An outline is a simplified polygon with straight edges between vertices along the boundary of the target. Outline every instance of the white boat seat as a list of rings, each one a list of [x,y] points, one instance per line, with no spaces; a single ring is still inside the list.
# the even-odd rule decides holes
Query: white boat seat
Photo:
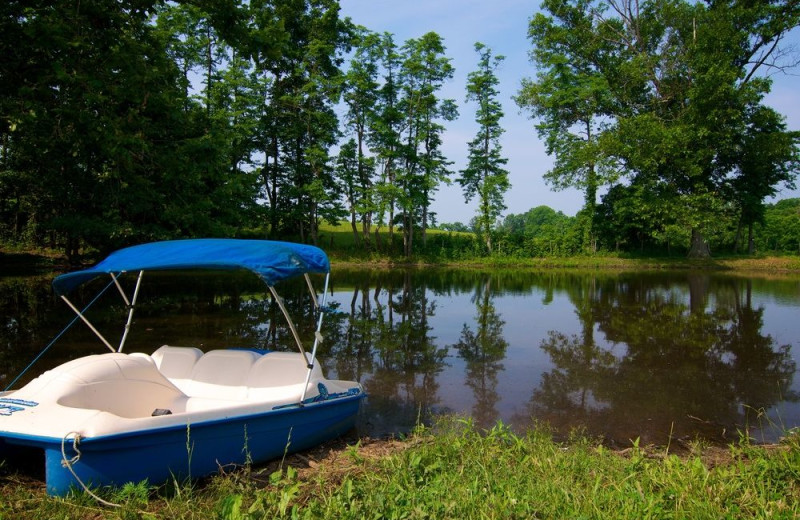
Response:
[[[171,379],[182,379],[189,378],[196,363],[204,353],[200,349],[193,347],[182,347],[163,345],[154,352],[151,356],[159,370],[167,377]]]
[[[252,388],[283,386],[301,383],[305,383],[308,371],[305,359],[299,352],[269,352],[261,357],[252,367],[245,381],[245,385]],[[312,371],[312,380],[324,377],[318,362]]]
[[[131,418],[151,416],[156,409],[164,409],[181,412],[185,405],[186,398],[181,391],[159,372],[154,363],[149,358],[122,354],[105,354],[82,358],[82,362],[71,366],[69,370],[61,372],[53,382],[62,386],[63,395],[57,400],[59,404],[70,407],[101,410],[123,417]]]
[[[305,359],[300,352],[271,352],[262,356],[252,367],[245,381],[249,400],[268,401],[275,401],[281,404],[300,401],[308,372]],[[317,362],[313,369],[309,387],[311,391],[309,395],[316,394],[315,380],[323,379],[322,370]]]
[[[247,398],[247,390],[245,386],[245,381],[254,363],[260,356],[255,352],[243,350],[213,350],[206,353],[196,362],[188,379],[173,381],[187,396],[220,399],[242,400]]]

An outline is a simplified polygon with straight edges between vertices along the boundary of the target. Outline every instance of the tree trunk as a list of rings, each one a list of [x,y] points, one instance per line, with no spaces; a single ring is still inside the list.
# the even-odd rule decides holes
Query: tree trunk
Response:
[[[701,258],[703,259],[711,257],[710,249],[702,233],[694,227],[691,232],[691,244],[689,252],[687,256],[690,258]]]
[[[428,207],[427,202],[423,206],[422,221],[421,236],[423,248],[427,246],[427,233],[426,233],[428,225],[427,220],[428,222]],[[428,190],[425,190],[425,200],[428,201]]]
[[[755,252],[754,239],[753,225],[751,222],[748,226],[748,254],[752,255]]]
[[[311,243],[316,246],[318,245],[319,232],[319,228],[318,211],[316,203],[314,210],[312,214],[312,217],[309,223],[310,230],[309,230],[311,238]]]
[[[351,223],[351,227],[354,239],[354,244],[356,247],[360,246],[360,237],[357,224],[357,215],[351,202],[351,217],[350,221]]]
[[[407,259],[411,257],[413,249],[414,225],[413,216],[406,212],[405,211],[403,220],[404,224],[403,223],[404,228],[403,232],[404,236],[404,255]]]
[[[358,167],[359,189],[362,190],[362,199],[367,191],[371,188],[371,182],[365,170],[365,155],[363,149],[365,130],[361,124],[357,133],[358,143]],[[369,245],[370,235],[370,227],[372,210],[365,207],[362,214],[361,221],[362,225],[363,241],[365,245]],[[352,222],[356,246],[360,246],[360,241],[357,235],[356,227],[355,202],[355,192],[351,201],[352,207]],[[361,204],[368,207],[368,204]]]
[[[742,227],[743,223],[740,217],[737,227],[734,244],[734,253],[739,253],[740,249],[742,234]]]

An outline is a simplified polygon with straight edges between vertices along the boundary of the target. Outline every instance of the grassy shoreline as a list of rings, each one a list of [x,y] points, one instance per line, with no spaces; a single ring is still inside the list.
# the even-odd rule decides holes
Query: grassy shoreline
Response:
[[[204,481],[154,490],[143,484],[103,492],[103,497],[122,506],[114,509],[101,506],[83,493],[63,499],[44,496],[43,488],[11,475],[0,478],[0,518],[28,519],[63,518],[217,518],[228,520],[267,518],[703,518],[797,518],[800,514],[800,438],[791,434],[780,445],[762,446],[742,442],[725,447],[706,446],[700,443],[668,447],[641,447],[635,442],[623,451],[612,451],[578,434],[566,442],[556,442],[546,429],[539,428],[519,437],[500,424],[487,432],[478,431],[468,419],[446,418],[431,429],[421,429],[405,440],[335,442],[264,466],[228,470]]]
[[[342,255],[334,251],[330,256],[333,265],[376,267],[390,268],[395,267],[416,267],[433,266],[482,269],[491,268],[567,269],[604,270],[709,270],[747,272],[800,272],[800,257],[726,257],[698,260],[675,258],[629,258],[614,256],[549,257],[520,259],[516,258],[493,257],[456,261],[439,261],[422,259],[409,261],[396,259],[364,258]]]
[[[420,267],[432,266],[475,269],[513,268],[542,269],[623,270],[714,270],[718,271],[787,273],[800,272],[800,256],[723,256],[700,260],[677,257],[659,257],[604,254],[563,257],[534,257],[526,258],[498,256],[465,258],[458,260],[438,258],[434,256],[420,256],[409,259],[346,249],[333,248],[327,252],[333,266],[360,266],[374,268]],[[21,251],[4,249],[0,244],[0,264],[14,271],[68,270],[68,265],[64,257],[52,251]],[[89,259],[88,264],[94,263]]]

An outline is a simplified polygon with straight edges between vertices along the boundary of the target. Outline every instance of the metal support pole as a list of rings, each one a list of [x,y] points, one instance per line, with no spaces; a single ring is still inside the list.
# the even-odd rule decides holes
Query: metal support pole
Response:
[[[130,306],[130,303],[125,293],[118,280],[117,276],[113,273],[109,273],[121,296],[126,306]]]
[[[304,273],[304,277],[305,279],[314,304],[315,308],[319,308],[319,306],[314,288],[309,275],[308,273]]]
[[[293,322],[283,302],[282,298],[278,295],[273,286],[268,286],[272,294],[289,325],[291,331],[298,347],[306,362],[308,365],[308,359],[305,351],[302,345],[299,335]]]
[[[301,403],[305,399],[313,368],[316,361],[316,355],[319,344],[323,342],[323,337],[321,333],[321,329],[323,321],[325,307],[327,302],[328,288],[330,273],[326,273],[324,288],[321,305],[319,306],[320,312],[317,325],[313,347],[306,380],[301,397]]]
[[[104,337],[67,298],[63,295],[60,296],[66,303],[96,335],[109,349],[112,353],[117,351],[111,345]]]
[[[123,298],[129,307],[129,311],[123,334],[117,352],[122,352],[125,343],[132,323],[132,319],[139,292],[144,271],[140,269],[132,299],[129,303],[123,292]],[[115,283],[117,279],[114,277]]]

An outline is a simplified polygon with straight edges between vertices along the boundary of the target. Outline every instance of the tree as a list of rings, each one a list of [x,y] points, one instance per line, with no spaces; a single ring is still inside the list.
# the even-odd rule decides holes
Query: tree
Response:
[[[359,198],[359,187],[358,183],[359,173],[359,164],[357,154],[357,144],[355,139],[350,139],[341,146],[336,163],[336,176],[343,184],[343,192],[350,217],[351,228],[353,233],[354,243],[358,246],[360,237],[357,226],[357,206]]]
[[[242,51],[235,48],[223,38],[222,33],[231,33],[225,25],[217,28],[213,10],[204,10],[194,3],[162,5],[156,21],[156,30],[166,45],[167,54],[181,70],[180,84],[184,92],[184,109],[196,122],[202,133],[188,151],[194,156],[193,165],[205,180],[206,185],[213,188],[224,201],[211,213],[199,195],[197,202],[198,211],[188,211],[185,216],[179,213],[174,217],[201,222],[210,217],[222,222],[232,222],[236,224],[257,220],[261,213],[256,202],[258,177],[255,172],[256,162],[253,152],[260,113],[258,109],[267,82],[255,72],[251,62]],[[238,17],[244,10],[237,3],[228,6]],[[204,217],[203,211],[212,214]],[[233,232],[229,227],[226,234]]]
[[[469,144],[468,166],[462,171],[458,181],[464,191],[466,202],[477,196],[479,201],[478,211],[480,228],[488,250],[492,252],[492,241],[491,237],[494,225],[501,212],[506,208],[503,197],[510,186],[507,170],[502,167],[507,163],[507,159],[501,156],[500,138],[503,132],[500,121],[503,116],[502,108],[497,99],[498,92],[496,88],[499,82],[494,72],[504,60],[503,56],[492,56],[491,50],[481,43],[475,43],[475,50],[480,56],[477,70],[468,74],[467,93],[467,100],[477,102],[476,121],[479,126],[477,135]]]
[[[529,110],[538,121],[536,128],[538,135],[544,139],[547,153],[554,156],[554,167],[545,174],[545,180],[557,190],[575,187],[583,190],[585,194],[584,212],[589,217],[584,246],[595,250],[594,214],[598,188],[617,179],[618,173],[615,163],[603,148],[600,137],[609,128],[613,99],[609,80],[604,69],[611,66],[615,45],[610,47],[590,8],[591,0],[580,0],[576,2],[550,1],[544,3],[544,7],[552,12],[555,19],[538,12],[531,21],[528,35],[534,47],[530,57],[539,70],[536,81],[523,79],[522,86],[515,100],[521,108]]]
[[[258,72],[270,78],[257,137],[260,151],[266,157],[259,173],[262,185],[262,195],[268,204],[268,227],[270,236],[293,235],[316,243],[319,221],[336,222],[343,214],[336,187],[329,149],[336,144],[338,133],[338,120],[334,107],[341,93],[341,73],[342,54],[347,48],[351,39],[351,24],[338,18],[339,4],[333,0],[281,0],[269,2],[261,0],[250,2],[246,49]]]
[[[183,113],[184,98],[177,87],[178,70],[166,57],[164,45],[151,24],[155,3],[130,0],[111,4],[67,2],[4,3],[2,39],[4,49],[13,49],[0,73],[4,87],[2,102],[3,163],[0,184],[11,181],[9,188],[17,194],[16,206],[27,213],[16,217],[36,229],[33,241],[63,248],[70,261],[77,260],[80,248],[87,245],[103,250],[141,240],[166,237],[218,228],[213,218],[217,200],[206,198],[205,218],[196,221],[168,220],[169,215],[187,215],[197,208],[195,198],[179,198],[217,185],[198,182],[191,162],[179,159],[197,142],[198,128],[192,114]],[[181,205],[190,211],[171,211]]]
[[[354,198],[350,200],[351,210],[351,224],[356,244],[360,243],[356,225],[356,210],[361,215],[362,235],[365,242],[369,241],[372,222],[372,216],[375,209],[373,189],[374,160],[367,156],[367,144],[375,130],[377,116],[375,111],[379,93],[378,84],[379,63],[382,49],[382,43],[380,35],[370,32],[363,28],[359,28],[356,38],[357,42],[354,55],[350,62],[350,67],[344,77],[343,99],[347,107],[346,122],[355,136],[356,166],[356,176],[351,180],[356,184],[351,191]]]
[[[432,197],[439,184],[448,180],[450,162],[441,153],[443,127],[439,120],[450,121],[458,115],[454,100],[441,100],[436,96],[445,81],[452,78],[454,71],[449,58],[444,56],[445,47],[438,33],[430,32],[420,38],[407,40],[402,49],[404,57],[400,72],[401,89],[400,110],[404,119],[403,126],[404,140],[402,144],[402,166],[395,178],[400,191],[399,204],[402,211],[404,254],[408,257],[412,253],[415,226],[420,225],[424,242],[428,219],[428,212]]]
[[[783,199],[772,205],[768,205],[765,209],[765,215],[762,229],[756,238],[757,248],[762,251],[780,251],[790,253],[800,253],[800,199]]]
[[[611,171],[622,169],[630,181],[655,188],[661,195],[659,201],[691,231],[690,256],[709,256],[706,234],[719,231],[719,210],[727,206],[734,166],[729,159],[747,131],[747,114],[758,108],[769,89],[769,81],[763,78],[764,69],[787,66],[779,44],[786,33],[798,24],[800,6],[794,1],[744,3],[715,1],[705,4],[674,0],[658,0],[646,3],[630,0],[591,1],[546,0],[544,7],[552,16],[536,16],[530,28],[535,45],[534,57],[546,68],[537,81],[521,92],[520,99],[533,107],[552,131],[553,151],[578,160],[555,176],[566,185],[576,185],[575,172],[592,172],[598,156]],[[576,140],[570,130],[578,122],[594,122],[594,140],[583,139],[585,155],[576,154],[574,146],[559,150],[555,143],[573,144]]]
[[[763,223],[765,211],[764,198],[774,196],[777,192],[776,186],[780,183],[786,183],[790,188],[794,188],[794,174],[800,163],[800,156],[797,145],[800,133],[787,131],[782,117],[769,107],[758,106],[749,111],[747,119],[748,123],[735,159],[738,173],[731,181],[731,186],[734,192],[733,197],[740,209],[740,228],[745,225],[748,230],[748,251],[751,255],[755,248],[753,228],[754,224]],[[740,234],[737,232],[737,247]]]
[[[391,33],[384,33],[380,38],[378,48],[383,76],[383,82],[378,91],[376,101],[374,127],[370,139],[370,145],[375,154],[378,173],[378,179],[374,186],[373,198],[376,208],[376,220],[378,225],[375,229],[376,244],[380,245],[379,230],[385,219],[389,229],[389,249],[393,246],[396,202],[401,194],[395,181],[399,169],[402,150],[402,133],[403,115],[400,108],[401,82],[400,70],[402,58]]]

